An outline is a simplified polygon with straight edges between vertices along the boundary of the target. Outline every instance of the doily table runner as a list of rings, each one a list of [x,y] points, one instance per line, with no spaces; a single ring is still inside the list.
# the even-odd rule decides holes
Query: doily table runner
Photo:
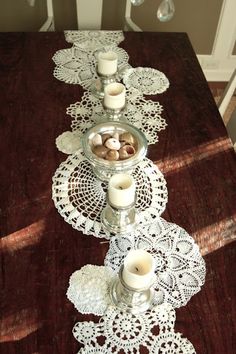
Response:
[[[98,30],[100,31],[94,30],[85,30],[81,31],[75,30],[67,30],[69,31],[64,31],[66,41],[70,43],[75,43],[77,46],[89,51],[93,51],[105,45],[110,45],[114,44],[117,45],[121,43],[124,39],[124,35],[122,31],[112,31]]]
[[[127,106],[124,112],[124,116],[128,123],[133,125],[142,131],[145,135],[149,144],[155,144],[158,140],[158,133],[166,128],[167,125],[165,119],[161,117],[161,113],[163,110],[162,106],[157,102],[150,100],[146,100],[140,92],[135,89],[127,90]],[[86,91],[83,95],[81,101],[70,105],[67,109],[67,114],[73,117],[71,125],[72,131],[76,131],[77,134],[82,136],[87,129],[93,125],[101,122],[104,117],[104,110],[101,101],[92,95],[90,92]]]
[[[134,69],[128,64],[129,56],[125,50],[117,46],[124,38],[123,31],[65,31],[65,36],[67,41],[73,44],[72,48],[58,50],[52,58],[56,65],[53,74],[57,79],[70,84],[78,84],[88,91],[95,84],[98,77],[96,70],[98,53],[101,51],[113,51],[117,53],[118,57],[118,66],[117,81],[122,80],[127,88],[127,106],[124,115],[125,119],[131,124],[139,128],[145,135],[149,145],[158,142],[158,133],[166,128],[167,125],[165,119],[161,117],[162,107],[159,103],[151,100],[146,100],[143,94],[155,94],[164,92],[169,86],[169,82],[166,76],[161,72],[155,69],[139,67]],[[77,102],[71,105],[67,108],[67,114],[71,115],[74,119],[72,122],[72,131],[77,131],[76,135],[83,134],[86,129],[99,122],[104,116],[104,111],[100,100],[94,97],[91,92],[85,92],[82,98],[81,102]],[[69,152],[77,150],[69,148]],[[61,151],[66,152],[63,146]],[[70,146],[73,143],[69,142]]]
[[[195,350],[192,344],[179,333],[174,333],[175,316],[175,312],[168,303],[154,308],[145,313],[134,315],[130,313],[124,312],[112,306],[110,306],[104,316],[100,319],[99,323],[90,322],[78,322],[74,327],[72,332],[77,341],[85,346],[77,353],[86,354],[123,353],[125,354],[140,353],[141,349],[146,348],[150,354],[159,354],[194,354]]]
[[[92,235],[98,237],[110,238],[110,233],[101,225],[101,213],[106,205],[106,199],[107,183],[99,180],[95,177],[90,163],[86,160],[81,151],[76,152],[78,153],[69,156],[66,161],[62,163],[56,171],[53,178],[52,193],[52,197],[56,207],[63,218],[76,229],[87,235]],[[134,169],[133,174],[136,184],[137,199],[136,204],[139,225],[144,224],[157,217],[164,211],[167,201],[167,191],[166,182],[162,174],[159,170],[149,159],[146,158]]]
[[[192,237],[182,228],[175,224],[165,221],[161,216],[148,225],[143,225],[137,229],[134,235],[119,236],[111,238],[110,242],[110,246],[105,259],[104,264],[118,273],[123,261],[130,249],[144,249],[153,255],[156,263],[156,282],[154,283],[155,293],[154,303],[158,304],[167,303],[171,304],[175,308],[186,305],[190,298],[199,291],[205,280],[205,263],[200,253],[199,248]]]
[[[78,48],[75,44],[72,48],[59,50],[55,53],[52,59],[56,65],[53,73],[54,77],[61,81],[71,84],[79,84],[85,89],[89,89],[98,77],[96,70],[97,60],[97,56],[99,51],[112,51],[117,53],[118,59],[118,70],[122,73],[131,66],[128,64],[129,56],[125,50],[116,46],[102,46],[99,50],[96,48],[91,52],[81,48]]]

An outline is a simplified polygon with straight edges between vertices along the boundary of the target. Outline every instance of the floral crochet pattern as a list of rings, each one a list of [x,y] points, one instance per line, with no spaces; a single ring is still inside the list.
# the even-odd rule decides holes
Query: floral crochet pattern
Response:
[[[101,213],[106,205],[106,200],[107,182],[103,182],[97,179],[94,174],[91,165],[85,158],[81,150],[75,154],[69,156],[66,161],[62,163],[56,171],[53,178],[52,195],[55,205],[62,217],[77,230],[81,231],[86,235],[92,235],[100,238],[103,237],[109,239],[111,235],[109,231],[104,228],[101,223]],[[162,174],[159,170],[149,159],[145,158],[135,169],[133,174],[136,184],[137,199],[136,204],[138,219],[138,223],[141,224],[149,222],[157,217],[164,211],[168,195],[167,193],[166,182]]]
[[[165,75],[165,74],[155,69],[151,68],[138,67],[136,68],[131,68],[125,72],[123,77],[123,81],[127,88],[134,88],[140,90],[144,94],[150,95],[153,94],[158,94],[162,93],[168,89],[169,85],[169,81]]]
[[[72,30],[74,31],[68,30],[70,31],[64,31],[66,41],[70,43],[75,43],[77,46],[87,50],[93,51],[101,46],[114,44],[117,45],[123,41],[124,39],[124,35],[122,31],[106,31],[86,30],[80,31],[76,30]]]
[[[144,249],[153,255],[156,263],[156,280],[154,284],[155,292],[154,303],[158,304],[167,303],[171,304],[175,308],[186,305],[190,298],[200,290],[205,281],[205,263],[200,253],[199,248],[190,235],[182,228],[175,224],[165,221],[162,217],[153,220],[137,229],[134,235],[126,235],[112,238],[110,242],[110,246],[105,259],[104,264],[118,273],[123,261],[130,249]]]
[[[160,131],[165,129],[167,125],[165,119],[161,117],[163,109],[159,102],[155,102],[150,100],[146,100],[140,92],[136,90],[127,90],[127,106],[123,114],[128,123],[132,124],[142,131],[145,135],[149,144],[153,144],[158,142],[158,136]],[[81,101],[70,105],[65,112],[73,118],[71,125],[72,131],[76,131],[77,135],[82,135],[91,126],[101,122],[104,118],[105,113],[101,101],[93,96],[90,92],[86,91],[83,95]]]
[[[61,81],[65,82],[69,84],[80,84],[83,88],[88,89],[98,78],[96,69],[98,52],[101,51],[105,52],[112,51],[116,53],[118,57],[118,75],[120,75],[119,72],[123,74],[130,66],[128,63],[129,57],[125,50],[116,46],[102,46],[99,50],[97,49],[91,52],[84,49],[76,47],[75,45],[71,48],[67,49],[63,49],[56,52],[52,58],[56,65],[53,73],[54,77]]]
[[[85,345],[78,353],[120,353],[121,351],[126,354],[135,353],[140,353],[140,348],[145,347],[151,353],[157,353],[174,354],[178,353],[191,354],[195,353],[193,346],[187,339],[181,337],[181,333],[174,333],[175,313],[171,306],[167,304],[155,307],[143,313],[136,315],[120,310],[112,306],[110,306],[104,316],[100,319],[99,323],[87,322],[80,322],[75,325],[72,332],[77,341]],[[104,338],[103,344],[99,344],[99,336]]]

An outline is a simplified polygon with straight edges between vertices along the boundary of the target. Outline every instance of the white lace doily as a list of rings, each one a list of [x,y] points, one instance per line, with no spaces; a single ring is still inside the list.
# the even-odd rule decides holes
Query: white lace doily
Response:
[[[54,54],[53,58],[52,58],[56,65],[53,73],[54,77],[61,81],[71,84],[80,84],[83,88],[88,89],[95,81],[98,77],[96,70],[97,60],[98,51],[88,52],[83,49],[73,46],[72,48],[59,50]],[[123,75],[130,66],[128,63],[129,57],[127,53],[124,49],[114,46],[103,46],[99,49],[105,52],[110,51],[116,52],[118,56],[118,69]]]
[[[166,91],[169,86],[169,81],[165,75],[165,74],[155,69],[146,67],[138,67],[136,68],[132,68],[125,71],[123,78],[123,82],[127,88],[133,88],[137,89],[143,93],[148,95],[153,94],[157,94]]]
[[[144,249],[153,255],[156,263],[156,270],[157,278],[154,284],[155,294],[155,298],[154,303],[160,304],[165,302],[170,304],[175,308],[186,305],[190,298],[199,291],[204,283],[206,270],[204,261],[200,253],[199,248],[192,237],[182,228],[175,224],[165,221],[161,216],[147,225],[143,225],[137,229],[134,235],[128,235],[110,238],[110,246],[105,259],[104,264],[118,273],[123,261],[130,249]]]
[[[111,284],[116,274],[111,270],[113,269],[107,267],[101,266],[96,266],[88,264],[72,274],[69,281],[69,287],[67,291],[67,296],[69,300],[73,303],[75,307],[80,313],[87,314],[103,315],[110,304],[110,297],[109,293]]]
[[[162,106],[157,102],[146,100],[138,90],[127,90],[127,106],[124,112],[124,116],[128,122],[142,131],[145,135],[149,145],[158,142],[158,133],[166,128],[167,124],[164,118],[160,117],[163,110]],[[104,110],[101,101],[93,96],[90,92],[86,91],[83,95],[81,101],[70,105],[67,109],[66,113],[74,118],[71,124],[72,131],[76,131],[79,134],[83,135],[88,128],[104,119]]]
[[[181,333],[174,333],[175,313],[169,304],[163,304],[141,314],[135,315],[123,311],[111,306],[100,320],[99,323],[89,322],[78,322],[74,327],[72,332],[77,341],[85,345],[79,352],[88,354],[93,353],[114,353],[118,354],[120,353],[129,354],[140,353],[141,349],[145,347],[150,353],[174,354],[178,353],[191,354],[195,353],[194,346],[186,339],[181,337]],[[102,345],[98,342],[100,337],[104,337]]]
[[[101,213],[106,205],[106,199],[107,183],[103,182],[96,178],[92,170],[90,163],[86,160],[81,151],[68,157],[66,161],[62,163],[56,171],[53,178],[52,195],[55,205],[62,217],[77,230],[81,231],[86,235],[92,235],[98,237],[110,238],[110,233],[101,225]],[[166,205],[168,196],[166,182],[162,174],[159,170],[149,159],[145,158],[133,171],[133,176],[136,182],[136,189],[137,197],[136,206],[139,224],[145,224],[154,218],[158,217],[164,210]]]
[[[59,151],[60,151],[66,154],[71,154],[76,152],[81,146],[81,136],[76,133],[76,131],[74,132],[66,131],[57,137],[56,141],[56,145]]]
[[[113,44],[117,45],[123,41],[124,39],[124,35],[122,31],[108,31],[98,30],[100,31],[94,30],[85,30],[81,31],[77,30],[67,30],[69,31],[64,31],[66,41],[70,43],[76,43],[76,45],[84,49],[88,50],[93,51],[105,45],[109,45]]]

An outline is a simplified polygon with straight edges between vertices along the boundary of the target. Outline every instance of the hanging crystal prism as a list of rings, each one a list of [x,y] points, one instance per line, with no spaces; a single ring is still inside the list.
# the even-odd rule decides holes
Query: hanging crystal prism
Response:
[[[157,12],[157,17],[161,22],[165,22],[171,20],[175,12],[175,8],[173,0],[163,0],[159,6]]]

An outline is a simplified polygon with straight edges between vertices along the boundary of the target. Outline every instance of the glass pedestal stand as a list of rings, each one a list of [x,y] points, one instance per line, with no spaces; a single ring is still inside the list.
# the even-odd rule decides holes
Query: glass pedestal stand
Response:
[[[99,79],[94,82],[91,87],[91,93],[96,97],[100,99],[103,99],[104,97],[104,88],[109,84],[113,83],[117,81],[117,73],[115,73],[112,75],[103,75],[97,72]]]
[[[107,107],[103,105],[105,112],[105,120],[110,121],[120,121],[127,122],[127,120],[125,116],[124,115],[124,111],[126,107],[126,105],[123,107],[118,109],[114,109],[108,108]]]
[[[110,204],[108,199],[107,197],[108,202],[106,203],[108,203],[104,210],[102,211],[101,218],[102,223],[105,228],[112,233],[118,234],[122,234],[126,233],[131,232],[135,229],[136,223],[136,219],[135,202],[129,206],[128,207],[120,208],[115,207]]]

